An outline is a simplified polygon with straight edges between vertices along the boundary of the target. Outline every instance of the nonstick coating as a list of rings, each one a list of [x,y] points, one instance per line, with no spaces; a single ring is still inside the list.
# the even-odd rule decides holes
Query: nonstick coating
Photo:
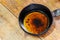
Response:
[[[29,5],[24,8],[23,9],[20,14],[19,17],[19,24],[20,26],[23,30],[24,31],[29,34],[34,35],[38,35],[36,36],[43,34],[47,32],[51,25],[53,21],[53,19],[52,15],[50,11],[46,6],[39,4],[31,4]],[[27,15],[32,12],[40,12],[45,14],[45,16],[46,14],[49,20],[49,24],[45,31],[39,34],[32,34],[23,29],[22,26],[24,26],[23,23],[23,21],[26,15]]]

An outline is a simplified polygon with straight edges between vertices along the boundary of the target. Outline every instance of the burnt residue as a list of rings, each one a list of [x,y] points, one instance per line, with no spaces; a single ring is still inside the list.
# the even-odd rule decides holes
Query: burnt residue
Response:
[[[36,18],[34,19],[33,19],[32,23],[33,21],[33,23],[36,27],[43,26],[44,25],[40,19]]]

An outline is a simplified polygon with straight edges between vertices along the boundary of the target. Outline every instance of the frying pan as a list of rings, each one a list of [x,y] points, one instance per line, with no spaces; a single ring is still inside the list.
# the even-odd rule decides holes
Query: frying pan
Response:
[[[47,32],[51,26],[51,25],[53,21],[53,17],[50,10],[45,6],[40,4],[31,4],[29,5],[22,9],[22,10],[19,15],[19,24],[20,26],[23,30],[25,32],[28,34],[37,36],[40,35],[41,35]],[[30,13],[32,12],[40,12],[46,15],[47,15],[49,22],[49,23],[46,29],[44,29],[46,30],[38,34],[34,34],[30,33],[26,30],[25,30],[23,22],[24,18]]]

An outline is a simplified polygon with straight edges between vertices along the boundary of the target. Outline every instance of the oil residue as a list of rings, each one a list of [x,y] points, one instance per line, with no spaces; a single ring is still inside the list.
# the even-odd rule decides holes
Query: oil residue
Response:
[[[46,28],[48,24],[48,20],[47,16],[42,13],[38,12],[33,12],[29,14],[24,18],[24,26],[27,30],[28,31],[30,32],[28,33],[37,34],[38,34],[44,31]]]
[[[33,25],[37,26],[35,27],[43,26],[43,24],[41,20],[37,18],[35,18],[35,20],[34,18],[32,22],[33,24]]]

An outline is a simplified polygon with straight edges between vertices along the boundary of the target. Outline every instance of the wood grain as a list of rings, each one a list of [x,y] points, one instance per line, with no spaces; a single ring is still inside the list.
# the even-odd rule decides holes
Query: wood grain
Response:
[[[30,4],[34,3],[41,4],[46,6],[52,11],[58,8],[60,8],[60,1],[58,0],[1,0],[1,3],[7,8],[16,16],[18,17],[19,14],[24,7]]]
[[[0,3],[0,36],[1,40],[28,40],[32,39],[33,40],[37,40],[35,39],[37,38],[32,36],[25,34],[27,33],[23,32],[19,26],[17,18],[10,12],[2,5]],[[40,40],[38,37],[37,39]],[[1,8],[2,8],[2,9],[1,10]]]
[[[38,37],[33,36],[25,33],[20,27],[18,22],[18,18],[19,14],[24,7],[32,3],[42,4],[46,6],[52,11],[56,9],[60,8],[60,1],[58,0],[1,0],[0,3],[0,38],[3,40],[60,40],[60,28],[59,30],[60,26],[59,28],[60,24],[60,21],[59,21],[55,19],[54,20],[54,21],[51,27],[46,34],[43,35]],[[58,18],[58,17],[57,16],[57,18]],[[60,19],[59,18],[59,20],[60,20]]]

